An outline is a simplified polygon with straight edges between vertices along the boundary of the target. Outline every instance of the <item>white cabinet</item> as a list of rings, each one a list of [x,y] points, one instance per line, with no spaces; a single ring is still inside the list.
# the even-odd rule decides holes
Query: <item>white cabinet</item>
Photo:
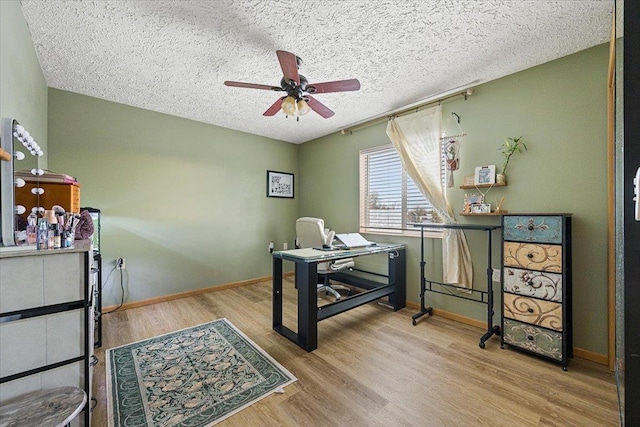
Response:
[[[75,248],[47,251],[30,251],[0,252],[0,402],[34,390],[64,386],[78,386],[84,389],[88,397],[86,409],[71,425],[90,426],[90,418],[92,373],[94,316],[93,312],[94,276],[91,272],[93,257],[89,244],[81,245]]]

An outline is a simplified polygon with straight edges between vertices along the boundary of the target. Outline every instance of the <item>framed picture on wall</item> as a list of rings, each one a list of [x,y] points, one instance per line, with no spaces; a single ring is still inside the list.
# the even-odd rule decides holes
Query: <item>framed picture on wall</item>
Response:
[[[476,167],[475,171],[474,182],[475,185],[482,184],[495,184],[495,165],[486,165],[484,166],[480,166]]]
[[[267,197],[288,198],[294,198],[294,175],[289,173],[267,170]]]

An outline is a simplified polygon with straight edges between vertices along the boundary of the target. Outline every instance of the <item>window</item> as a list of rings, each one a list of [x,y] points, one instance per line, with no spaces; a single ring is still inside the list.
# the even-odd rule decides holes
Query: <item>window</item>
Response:
[[[410,223],[427,223],[438,222],[431,203],[424,197],[404,170],[397,152],[392,145],[389,145],[360,151],[360,232],[414,235],[420,229],[412,227]]]

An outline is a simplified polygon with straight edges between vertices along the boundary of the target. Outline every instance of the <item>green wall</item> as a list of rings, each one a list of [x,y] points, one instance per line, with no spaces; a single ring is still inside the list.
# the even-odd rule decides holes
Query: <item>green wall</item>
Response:
[[[512,156],[507,175],[508,187],[490,189],[485,200],[495,206],[496,199],[505,198],[503,208],[513,212],[573,212],[573,256],[574,340],[577,347],[602,354],[607,354],[607,188],[606,97],[608,46],[602,45],[585,51],[478,86],[472,96],[443,103],[443,121],[446,126],[453,111],[461,117],[461,125],[466,135],[462,143],[460,169],[454,173],[455,187],[446,191],[455,212],[462,212],[464,194],[471,191],[459,189],[465,175],[472,175],[476,166],[490,164],[501,167],[502,157],[498,149],[504,137],[523,136],[529,151]],[[386,122],[355,131],[352,135],[334,134],[302,145],[300,152],[300,214],[324,217],[327,225],[338,231],[358,230],[358,154],[360,150],[390,143],[385,131]],[[419,302],[419,238],[366,235],[371,241],[394,241],[407,244],[408,300]],[[428,292],[428,304],[437,308],[486,322],[486,306]],[[486,290],[486,235],[479,232],[467,232],[474,263],[474,287]],[[427,240],[427,278],[442,280],[440,240]],[[466,224],[499,224],[499,217],[458,217],[459,222]],[[493,253],[493,267],[499,267],[499,247]],[[497,301],[495,322],[499,322],[500,305]],[[499,298],[499,287],[496,283],[495,294]]]
[[[289,171],[298,175],[297,160],[299,146],[55,89],[49,89],[49,162],[52,170],[76,176],[81,184],[81,204],[101,209],[101,250],[104,259],[103,276],[105,284],[104,303],[109,306],[120,302],[120,271],[114,271],[116,257],[124,257],[126,262],[123,278],[129,302],[271,275],[271,258],[267,250],[269,241],[294,243],[294,222],[298,212],[298,199],[266,198],[266,170]]]
[[[19,0],[2,0],[0,4],[0,118],[9,117],[18,120],[31,134],[46,153],[47,149],[47,86],[36,55],[28,28],[24,19]],[[40,159],[40,167],[46,167],[46,155]],[[22,166],[16,163],[16,168]]]

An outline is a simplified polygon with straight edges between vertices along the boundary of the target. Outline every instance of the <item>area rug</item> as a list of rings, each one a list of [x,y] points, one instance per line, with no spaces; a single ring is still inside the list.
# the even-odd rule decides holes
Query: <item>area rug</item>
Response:
[[[255,344],[225,318],[204,324],[115,348],[106,350],[109,425],[113,427],[156,426],[206,427],[217,423],[276,391],[282,391],[283,387],[297,380],[291,373]]]

